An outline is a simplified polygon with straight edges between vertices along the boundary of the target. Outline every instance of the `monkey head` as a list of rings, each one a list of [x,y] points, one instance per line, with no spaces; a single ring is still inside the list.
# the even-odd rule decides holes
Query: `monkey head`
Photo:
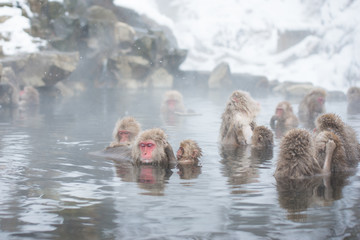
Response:
[[[113,132],[113,136],[116,141],[120,143],[127,144],[129,144],[134,141],[135,137],[140,133],[141,127],[139,123],[132,117],[124,117],[123,119],[119,119],[117,122]]]
[[[245,114],[250,117],[255,118],[258,113],[259,113],[260,109],[260,104],[253,99],[248,92],[243,91],[239,90],[237,90],[232,93],[228,102],[228,108],[241,112]]]
[[[197,164],[199,160],[199,159],[202,155],[202,151],[201,149],[196,142],[190,139],[189,139],[181,142],[180,145],[179,149],[178,149],[176,154],[177,160],[179,164]]]
[[[326,91],[323,89],[318,88],[311,91],[308,96],[310,107],[314,112],[316,112],[320,113],[324,112],[325,103],[326,99]]]
[[[176,111],[180,112],[184,112],[185,110],[185,108],[183,104],[183,98],[182,94],[178,91],[174,90],[171,90],[166,92],[164,97],[162,109],[163,112],[167,111],[170,112],[176,112]]]
[[[320,115],[316,120],[315,125],[316,123],[316,131],[332,130],[336,132],[343,132],[345,127],[344,123],[343,122],[340,118],[340,117],[335,114],[331,113],[327,113],[327,114]]]
[[[270,147],[273,146],[274,141],[273,138],[273,134],[271,130],[264,126],[258,126],[254,128],[254,129],[251,141],[252,142],[252,146],[256,148]]]
[[[144,164],[161,165],[166,165],[169,163],[168,152],[172,151],[171,147],[167,141],[167,137],[164,131],[160,129],[156,128],[155,129],[151,129],[143,131],[136,140],[132,148],[132,157],[136,165]]]

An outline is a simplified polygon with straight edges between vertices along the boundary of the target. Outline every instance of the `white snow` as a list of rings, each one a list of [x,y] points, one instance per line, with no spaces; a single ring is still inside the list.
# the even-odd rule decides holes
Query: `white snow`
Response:
[[[29,52],[34,52],[39,51],[39,47],[45,44],[45,41],[35,38],[31,36],[24,30],[30,30],[30,20],[22,15],[21,9],[17,7],[9,7],[5,6],[0,8],[0,16],[6,16],[10,18],[0,24],[0,44],[2,47],[4,55],[13,55],[18,53]],[[26,11],[29,16],[33,16],[30,10],[24,1],[17,1],[19,6],[20,6]],[[12,3],[16,5],[15,1],[9,1],[1,0],[0,3]]]
[[[359,84],[360,78],[360,0],[251,0],[230,0],[224,1],[192,0],[114,0],[115,4],[133,9],[141,14],[147,15],[159,23],[171,27],[178,41],[179,47],[189,49],[188,57],[181,67],[183,69],[211,70],[222,61],[229,62],[232,72],[239,72],[257,74],[265,74],[270,80],[277,79],[281,81],[286,81],[311,82],[318,86],[324,87],[330,90],[340,90],[345,91],[351,85]],[[280,32],[289,31],[309,31],[310,35],[297,44],[283,51],[278,51],[277,44]]]
[[[271,80],[307,82],[332,90],[340,90],[345,91],[350,86],[360,84],[360,0],[250,0],[229,0],[223,1],[189,0],[114,0],[115,4],[130,8],[153,19],[160,24],[165,25],[172,29],[180,47],[189,50],[187,59],[180,67],[185,70],[213,70],[220,62],[225,61],[229,63],[232,72],[238,72],[265,75]],[[21,15],[21,9],[16,7],[0,7],[0,16],[9,16],[10,18],[0,24],[0,43],[6,56],[24,52],[33,52],[38,51],[39,47],[45,44],[45,41],[31,37],[25,30],[30,28],[29,20]],[[279,35],[286,31],[308,31],[309,35],[296,44],[287,49],[279,51],[278,46]],[[0,3],[9,3],[20,6],[31,16],[26,0],[0,0]],[[51,0],[60,2],[63,0]]]

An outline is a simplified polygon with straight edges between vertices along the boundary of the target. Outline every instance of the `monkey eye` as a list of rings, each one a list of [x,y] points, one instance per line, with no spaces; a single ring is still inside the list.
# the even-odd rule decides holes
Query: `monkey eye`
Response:
[[[149,147],[150,148],[154,146],[156,144],[150,143],[140,143],[139,146],[142,147]]]

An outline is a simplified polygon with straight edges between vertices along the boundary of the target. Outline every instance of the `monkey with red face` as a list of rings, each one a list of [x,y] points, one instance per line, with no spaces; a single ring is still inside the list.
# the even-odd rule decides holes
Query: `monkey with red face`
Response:
[[[113,142],[111,142],[108,148],[112,148],[120,146],[130,146],[135,140],[135,139],[141,130],[141,127],[139,123],[132,117],[125,117],[123,118],[118,120],[113,131]]]
[[[281,136],[283,132],[284,133],[289,130],[297,127],[299,123],[297,118],[293,112],[293,111],[292,107],[290,103],[286,101],[281,101],[277,106],[275,112],[270,121],[270,125],[273,130],[278,134]]]
[[[181,93],[179,91],[175,90],[170,90],[165,93],[163,102],[161,107],[161,111],[163,114],[170,113],[175,113],[179,112],[180,113],[184,113],[186,112],[185,107],[183,101],[183,97]]]
[[[158,128],[153,129],[145,130],[138,136],[132,148],[131,156],[135,165],[149,164],[154,165],[172,168],[175,164],[176,160],[173,150],[171,146],[167,141],[167,137],[164,131]]]
[[[300,103],[299,108],[299,113],[298,111],[300,121],[303,123],[306,128],[314,129],[315,125],[315,120],[317,117],[325,112],[326,91],[322,89],[318,88],[315,88],[306,95]]]

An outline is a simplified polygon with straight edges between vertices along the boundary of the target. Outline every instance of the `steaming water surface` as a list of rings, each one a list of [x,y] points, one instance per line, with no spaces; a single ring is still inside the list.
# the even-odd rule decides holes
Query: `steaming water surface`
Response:
[[[161,117],[160,108],[163,91],[137,91],[99,90],[87,92],[79,96],[55,102],[44,101],[37,112],[11,112],[1,109],[0,120],[0,239],[192,239],[321,239],[350,237],[357,240],[360,233],[360,171],[340,181],[332,181],[333,192],[330,197],[325,194],[323,185],[309,184],[304,191],[286,194],[277,187],[273,175],[278,152],[278,138],[272,153],[259,155],[252,153],[250,148],[221,149],[217,143],[221,116],[230,92],[204,91],[200,89],[196,93],[183,90],[185,105],[201,115],[189,117]],[[111,142],[112,130],[117,119],[126,115],[134,116],[142,125],[143,129],[160,127],[165,130],[174,149],[178,148],[180,141],[189,138],[196,140],[203,149],[202,168],[174,169],[170,172],[158,168],[144,167],[135,169],[128,163],[88,154],[101,150]],[[279,97],[256,98],[261,104],[262,110],[257,120],[258,124],[267,126],[277,103],[283,99]],[[360,116],[346,116],[346,102],[327,102],[327,111],[337,113],[360,134]],[[298,102],[294,101],[293,106],[297,113]]]

